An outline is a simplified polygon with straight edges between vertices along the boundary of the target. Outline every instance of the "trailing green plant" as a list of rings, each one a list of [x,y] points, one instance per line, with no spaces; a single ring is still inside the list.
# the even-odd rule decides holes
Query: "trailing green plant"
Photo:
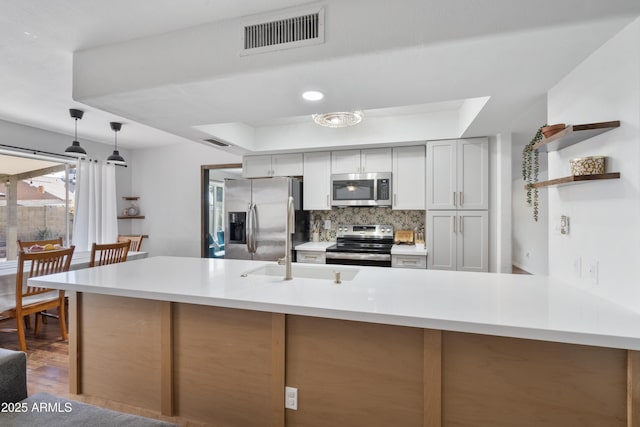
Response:
[[[539,128],[532,140],[524,147],[522,154],[522,176],[525,183],[526,191],[526,203],[533,208],[533,217],[536,222],[538,221],[539,208],[538,197],[539,196],[538,189],[532,187],[533,184],[538,182],[539,170],[539,151],[532,149],[534,145],[543,139],[542,131],[542,127],[546,126],[546,124]]]
[[[38,228],[37,231],[37,240],[43,240],[52,239],[53,237],[53,231],[45,227],[45,228],[42,229]]]

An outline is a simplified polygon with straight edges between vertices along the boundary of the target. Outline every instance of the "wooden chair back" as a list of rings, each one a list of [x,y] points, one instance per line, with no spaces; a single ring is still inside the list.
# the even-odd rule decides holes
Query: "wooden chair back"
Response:
[[[58,237],[57,239],[40,240],[32,241],[27,241],[17,240],[18,249],[24,251],[28,251],[28,249],[34,245],[44,246],[48,244],[57,245],[62,246],[62,237]]]
[[[93,243],[91,253],[90,262],[89,266],[92,267],[118,263],[126,261],[128,252],[130,247],[130,241],[125,241],[116,243],[100,244]]]
[[[134,252],[140,251],[142,242],[144,236],[142,235],[118,235],[118,237],[117,241],[120,242],[129,241],[130,243],[130,251]]]
[[[71,261],[75,246],[61,249],[28,253],[21,250],[18,255],[18,265],[16,279],[16,291],[17,301],[21,303],[20,299],[53,291],[48,288],[35,287],[26,285],[26,280],[29,278],[69,271]]]
[[[40,318],[37,314],[53,308],[58,308],[59,325],[62,339],[67,340],[65,305],[65,292],[61,290],[57,291],[52,289],[27,285],[28,278],[68,271],[70,266],[75,246],[67,248],[29,253],[22,251],[18,252],[18,259],[16,279],[16,303],[15,308],[9,312],[10,317],[14,317],[16,320],[20,349],[26,351],[26,342],[23,317],[36,313],[36,323],[35,334],[38,334],[40,326]]]

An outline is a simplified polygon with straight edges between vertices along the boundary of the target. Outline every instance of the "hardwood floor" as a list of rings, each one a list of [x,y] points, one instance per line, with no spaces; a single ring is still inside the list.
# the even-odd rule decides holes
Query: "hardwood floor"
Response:
[[[27,330],[26,336],[27,346],[27,369],[28,391],[30,395],[42,392],[46,392],[63,397],[69,397],[68,390],[68,342],[61,340],[57,319],[49,318],[46,325],[42,325],[40,336],[36,337],[33,334],[33,315],[31,320],[32,328]],[[0,333],[0,347],[13,350],[19,350],[18,338],[16,333]],[[0,322],[0,328],[10,328],[15,327],[15,319],[11,319]]]
[[[529,275],[532,274],[515,266],[512,266],[512,274],[522,274]]]
[[[167,417],[155,412],[138,408],[133,406],[118,402],[78,395],[69,394],[69,371],[68,342],[61,339],[59,333],[58,320],[50,317],[47,324],[42,326],[40,336],[36,337],[33,334],[33,327],[27,331],[26,337],[27,345],[27,382],[29,395],[45,392],[64,398],[71,399],[117,411],[153,418],[177,424],[184,427],[202,427],[211,425],[178,417]],[[19,350],[18,338],[16,333],[0,333],[0,348]],[[0,321],[0,328],[15,328],[15,320]],[[32,317],[32,326],[34,321]]]

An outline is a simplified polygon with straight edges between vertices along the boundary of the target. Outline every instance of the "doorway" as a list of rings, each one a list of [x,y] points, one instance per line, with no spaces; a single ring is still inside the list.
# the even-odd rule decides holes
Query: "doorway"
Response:
[[[224,258],[224,232],[225,228],[224,207],[224,180],[242,178],[242,164],[221,164],[217,165],[201,165],[201,258]]]

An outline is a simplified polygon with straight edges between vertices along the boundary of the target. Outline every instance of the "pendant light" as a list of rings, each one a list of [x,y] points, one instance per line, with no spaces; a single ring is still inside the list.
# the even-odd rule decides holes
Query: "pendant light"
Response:
[[[113,154],[108,157],[106,160],[114,164],[121,165],[126,165],[126,161],[119,153],[117,146],[117,132],[121,130],[122,124],[117,122],[110,122],[111,129],[114,131],[115,139],[115,144]]]
[[[84,158],[87,154],[85,150],[81,147],[77,137],[77,123],[79,119],[82,119],[84,113],[82,110],[74,109],[69,109],[70,116],[75,119],[75,123],[74,140],[71,145],[65,149],[65,153],[72,156],[80,158]]]

